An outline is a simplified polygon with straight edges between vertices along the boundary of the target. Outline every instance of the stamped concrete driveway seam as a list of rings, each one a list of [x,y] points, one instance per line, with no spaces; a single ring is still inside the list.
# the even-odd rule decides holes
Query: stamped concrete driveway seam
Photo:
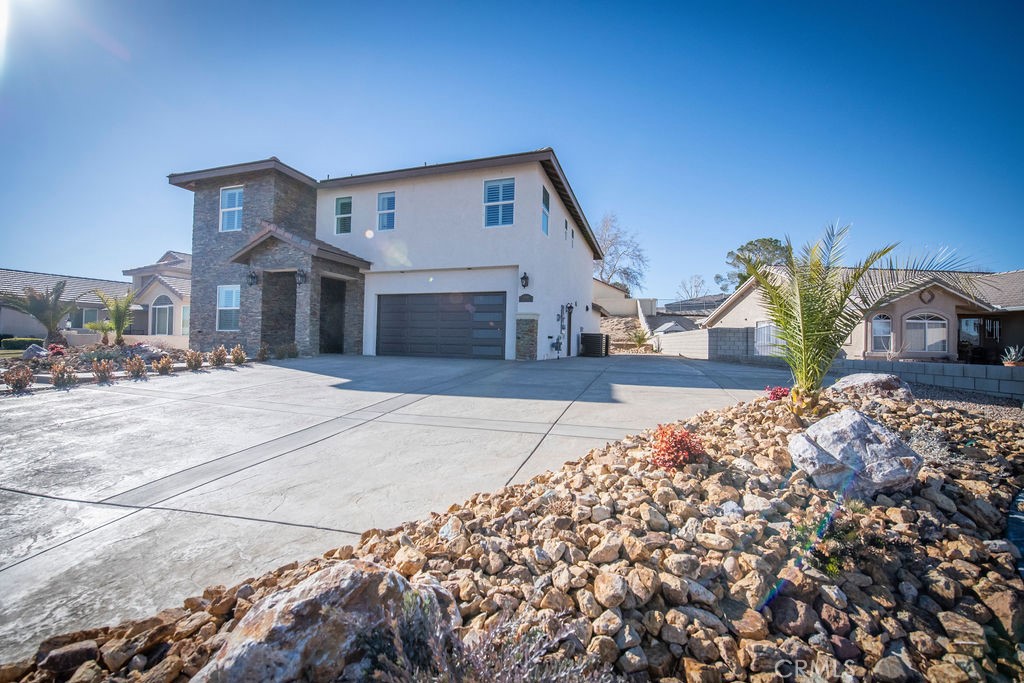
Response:
[[[584,388],[580,390],[572,400],[561,412],[558,417],[550,424],[549,428],[545,431],[543,436],[507,480],[505,484],[507,486],[513,481],[529,460],[533,457],[544,441],[558,422],[581,397],[607,372],[608,367],[605,367],[602,371],[595,376]]]
[[[18,560],[0,567],[1,572],[124,519],[140,511],[148,509],[172,511],[196,515],[203,515],[338,532],[358,536],[362,532],[345,529],[205,511],[200,511],[161,506],[160,503],[216,480],[254,466],[286,455],[377,419],[430,395],[431,390],[440,391],[496,373],[501,369],[488,369],[461,374],[454,379],[424,386],[398,396],[385,399],[353,413],[370,410],[373,406],[407,397],[413,400],[399,403],[387,411],[359,420],[348,419],[343,415],[296,431],[243,450],[228,454],[158,479],[120,494],[97,501],[28,491],[0,486],[0,491],[52,500],[95,506],[105,506],[130,510],[125,514]],[[188,482],[186,486],[166,490],[166,481],[187,474],[208,469],[210,465],[226,464],[248,452],[267,450],[266,446],[291,441],[303,434],[309,436],[310,431],[317,436],[300,440],[284,450],[270,448],[272,454],[260,459],[251,459],[246,464],[229,468],[214,476]],[[148,406],[139,406],[92,417],[104,417],[161,405],[175,401],[187,401],[205,398],[202,396],[184,393],[158,392],[171,400]],[[147,504],[144,493],[159,484],[166,495]],[[252,386],[264,387],[289,381],[281,380]],[[343,420],[350,423],[338,429],[330,426]],[[142,390],[123,392],[149,395]]]

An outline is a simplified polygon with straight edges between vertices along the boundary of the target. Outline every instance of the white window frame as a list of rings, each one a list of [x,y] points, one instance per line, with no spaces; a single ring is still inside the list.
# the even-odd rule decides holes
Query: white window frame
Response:
[[[242,212],[244,204],[244,185],[238,185],[234,186],[220,187],[219,200],[220,211],[219,216],[219,232],[236,232],[242,230]],[[225,194],[226,191],[237,191],[241,192],[241,199],[236,207],[231,207],[225,208],[224,204]],[[227,213],[237,214],[237,228],[224,229],[224,218]]]
[[[352,230],[352,220],[353,196],[344,196],[335,198],[335,235],[350,234]],[[342,204],[346,199],[348,203],[348,213],[341,212]],[[342,221],[347,217],[347,229],[342,230]]]
[[[892,317],[887,314],[882,313],[874,315],[870,322],[871,351],[877,353],[883,353],[890,352],[893,347],[893,334]],[[876,321],[880,322],[884,321],[888,323],[889,327],[889,331],[888,335],[877,334],[875,330]],[[878,341],[884,339],[888,339],[888,346],[880,346]]]
[[[216,331],[223,332],[235,332],[240,331],[240,285],[219,285],[217,288]],[[226,311],[229,310],[239,310],[239,316],[238,326],[234,328],[224,328],[221,324],[221,311]],[[234,290],[235,294],[231,303],[237,304],[233,306],[222,306],[222,292],[226,292],[229,290]]]
[[[173,335],[173,329],[174,307],[172,302],[171,304],[152,305],[150,308],[151,328],[151,334],[162,335]],[[166,324],[166,331],[160,331],[160,320],[161,316]]]
[[[84,329],[86,324],[90,322],[98,322],[100,309],[92,308],[82,308],[82,328]],[[91,312],[95,314],[95,318],[91,320],[86,319],[86,312]]]
[[[395,190],[386,192],[379,192],[377,196],[377,231],[386,231],[395,230],[397,223],[397,218],[396,214],[397,206],[397,198]],[[391,199],[391,209],[382,209],[382,199],[386,199],[389,195]],[[387,215],[390,215],[390,226],[384,226]]]
[[[908,351],[919,353],[948,353],[949,320],[935,313],[918,313],[905,317],[904,322],[904,342]],[[911,343],[911,337],[908,333],[910,323],[924,323],[924,348],[912,348]],[[928,332],[932,327],[943,329],[942,349],[929,349]]]
[[[494,179],[484,181],[483,205],[484,209],[483,223],[485,228],[493,228],[514,226],[515,177],[508,178]],[[488,223],[488,209],[492,207],[497,207],[498,223]],[[497,200],[488,201],[488,194],[491,187],[497,187]],[[511,194],[507,196],[505,190],[511,184]],[[506,223],[506,208],[508,219]]]
[[[188,336],[190,332],[190,305],[183,305],[181,308],[181,317],[180,334],[183,336]]]

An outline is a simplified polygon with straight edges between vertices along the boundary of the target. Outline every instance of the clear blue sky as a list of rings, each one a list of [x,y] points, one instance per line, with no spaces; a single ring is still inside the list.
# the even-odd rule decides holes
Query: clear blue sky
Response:
[[[0,267],[119,279],[121,269],[151,262],[167,249],[190,250],[192,194],[166,184],[166,174],[274,156],[318,178],[554,146],[592,225],[610,210],[637,232],[652,261],[645,294],[668,299],[684,276],[723,272],[725,252],[754,237],[791,235],[798,243],[816,236],[828,221],[852,222],[851,256],[893,239],[918,248],[951,245],[985,269],[1024,269],[1024,5],[1018,2],[716,3],[642,4],[496,3],[435,4],[72,0],[0,0],[10,6],[0,79]]]

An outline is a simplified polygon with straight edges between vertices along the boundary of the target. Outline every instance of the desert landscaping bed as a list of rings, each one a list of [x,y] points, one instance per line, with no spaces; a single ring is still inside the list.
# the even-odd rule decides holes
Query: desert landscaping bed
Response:
[[[603,664],[629,681],[775,681],[798,670],[831,681],[1011,681],[1023,679],[1024,584],[1016,568],[1018,550],[1004,538],[1012,497],[1024,486],[1024,424],[1019,420],[997,420],[947,403],[848,390],[824,398],[820,417],[838,418],[858,410],[908,441],[925,462],[902,489],[845,500],[791,464],[790,438],[806,430],[781,402],[765,398],[696,416],[681,426],[700,437],[708,457],[672,469],[655,467],[651,454],[660,448],[652,431],[596,449],[559,471],[473,498],[440,514],[390,530],[367,530],[359,542],[227,587],[216,586],[150,618],[49,638],[30,659],[0,667],[0,681],[207,680],[275,680],[366,680],[379,663],[352,633],[367,625],[335,607],[339,586],[375,586],[382,601],[386,592],[430,586],[467,643],[513,616],[551,635],[554,658]],[[398,639],[387,657],[409,660]],[[409,674],[384,680],[434,680]],[[429,670],[436,662],[413,658]]]

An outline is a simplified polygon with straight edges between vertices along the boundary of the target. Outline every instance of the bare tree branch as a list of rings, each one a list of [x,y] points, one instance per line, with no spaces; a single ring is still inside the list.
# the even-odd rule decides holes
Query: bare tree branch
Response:
[[[649,265],[647,257],[634,232],[621,226],[616,215],[610,212],[603,217],[597,233],[597,239],[604,253],[604,260],[595,262],[594,273],[598,279],[610,284],[624,284],[632,291],[641,289]]]

